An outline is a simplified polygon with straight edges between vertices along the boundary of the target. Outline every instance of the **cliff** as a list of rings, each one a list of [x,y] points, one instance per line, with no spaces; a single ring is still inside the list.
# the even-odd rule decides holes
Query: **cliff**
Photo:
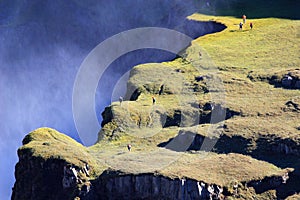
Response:
[[[100,169],[102,165],[97,165],[93,158],[90,156],[85,147],[69,137],[54,130],[49,128],[41,128],[32,132],[25,137],[23,141],[23,146],[18,151],[19,161],[16,166],[15,172],[16,182],[13,189],[12,199],[69,199],[75,195],[73,194],[80,192],[81,188],[89,184],[88,177],[93,175],[93,172],[90,172],[85,168],[90,165],[95,166]]]
[[[260,190],[260,193],[279,188],[287,182],[291,169],[283,170],[265,162],[256,160],[250,157],[237,154],[224,154],[206,153],[190,154],[179,157],[170,164],[159,170],[155,164],[151,166],[152,159],[142,164],[149,165],[148,169],[141,166],[139,162],[127,161],[131,159],[137,159],[142,154],[133,152],[125,153],[117,159],[109,158],[123,166],[122,170],[114,169],[106,162],[104,156],[100,156],[103,162],[93,154],[93,150],[82,146],[66,136],[52,129],[42,128],[34,131],[24,138],[23,145],[18,151],[19,161],[16,167],[16,182],[13,191],[12,199],[73,199],[77,198],[84,199],[194,199],[198,198],[206,199],[213,195],[215,199],[220,199],[224,196],[246,196],[255,194],[254,190]],[[160,152],[156,161],[164,160],[167,152]],[[243,171],[239,166],[243,162]],[[167,153],[172,156],[177,156],[169,152]]]
[[[236,26],[240,20],[232,17],[215,17],[196,14],[190,17],[196,20],[212,20],[224,23],[227,27],[224,31],[198,38],[174,60],[170,62],[145,64],[136,66],[131,70],[127,92],[123,102],[114,102],[102,112],[103,117],[102,128],[99,132],[98,142],[90,147],[84,147],[68,137],[49,128],[35,130],[24,138],[23,145],[18,151],[19,161],[16,167],[16,182],[14,186],[12,199],[175,199],[271,199],[298,198],[300,174],[299,101],[300,91],[298,87],[299,75],[297,50],[289,48],[297,38],[294,26],[299,26],[298,22],[276,19],[255,19],[255,30],[248,29],[238,32]],[[272,40],[281,40],[281,46],[289,53],[278,51],[278,56],[285,59],[273,59],[271,51],[277,49],[277,45]],[[129,143],[132,147],[129,152],[126,148]],[[283,28],[273,31],[279,25]],[[291,38],[282,37],[288,33]],[[258,48],[251,48],[254,42]]]

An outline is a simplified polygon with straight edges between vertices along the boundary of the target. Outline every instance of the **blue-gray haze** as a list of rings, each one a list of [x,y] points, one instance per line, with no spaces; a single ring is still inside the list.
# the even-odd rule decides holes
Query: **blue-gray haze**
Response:
[[[14,168],[18,158],[16,153],[25,134],[39,127],[51,127],[70,136],[80,142],[74,123],[72,113],[72,96],[73,84],[79,67],[89,52],[103,40],[120,32],[139,27],[164,27],[182,31],[192,37],[198,36],[207,33],[198,25],[192,24],[186,25],[185,17],[197,11],[200,1],[192,0],[143,0],[84,0],[1,0],[0,5],[0,133],[0,172],[1,176],[0,185],[0,199],[9,199],[14,181]],[[151,62],[171,59],[175,56],[166,52],[152,51],[148,52],[143,50],[140,54],[132,53],[128,56],[123,56],[112,65],[100,81],[96,96],[96,110],[101,121],[101,113],[105,106],[110,104],[112,89],[117,80],[134,65],[145,62]]]

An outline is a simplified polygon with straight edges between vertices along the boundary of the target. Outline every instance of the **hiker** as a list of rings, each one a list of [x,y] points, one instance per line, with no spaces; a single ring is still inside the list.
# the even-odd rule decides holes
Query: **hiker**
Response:
[[[244,15],[242,17],[244,25],[246,22],[246,15]]]
[[[131,151],[131,144],[129,144],[127,145],[128,151]]]
[[[200,51],[199,54],[200,60],[202,57],[202,55]]]
[[[284,183],[284,185],[289,178],[287,171],[282,177],[282,183]]]
[[[252,30],[253,26],[253,23],[251,21],[250,23],[250,27]]]
[[[120,105],[121,105],[123,101],[123,97],[121,95],[119,98]]]
[[[241,21],[239,25],[239,30],[242,30],[243,24]]]
[[[156,100],[154,96],[152,96],[152,98],[153,106],[156,102]]]
[[[239,187],[237,182],[235,182],[233,186],[234,193],[234,197],[236,197],[238,193],[238,187]]]

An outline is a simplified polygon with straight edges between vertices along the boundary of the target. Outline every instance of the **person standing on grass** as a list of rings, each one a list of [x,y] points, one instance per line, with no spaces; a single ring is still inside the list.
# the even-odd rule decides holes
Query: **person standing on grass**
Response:
[[[128,144],[127,146],[129,153],[131,150],[131,144]]]
[[[152,96],[152,98],[153,106],[156,102],[156,100],[154,96]]]
[[[246,15],[244,15],[242,17],[244,25],[246,22]]]
[[[243,24],[241,21],[239,25],[239,30],[242,30]]]
[[[251,21],[250,23],[250,27],[252,30],[253,26],[253,23]]]

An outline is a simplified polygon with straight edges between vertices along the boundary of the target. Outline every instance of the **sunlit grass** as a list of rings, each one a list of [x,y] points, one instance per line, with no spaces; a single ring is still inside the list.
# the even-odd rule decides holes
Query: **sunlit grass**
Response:
[[[282,76],[289,71],[300,67],[299,47],[300,39],[299,35],[300,21],[294,20],[270,18],[262,19],[248,19],[242,30],[238,28],[241,18],[213,16],[194,14],[188,18],[195,20],[204,21],[212,20],[227,25],[226,29],[221,32],[207,35],[194,40],[192,45],[181,53],[181,57],[169,62],[144,64],[134,67],[131,73],[128,85],[128,89],[138,89],[141,93],[135,101],[114,102],[109,108],[113,116],[103,116],[110,118],[99,134],[99,141],[94,146],[87,148],[83,146],[66,136],[50,129],[38,129],[24,139],[28,142],[20,149],[30,151],[32,155],[46,159],[53,158],[62,159],[78,165],[88,162],[99,176],[104,169],[111,168],[120,169],[126,173],[157,172],[170,177],[185,177],[228,186],[236,181],[259,180],[266,176],[279,175],[284,172],[272,164],[254,159],[249,156],[234,154],[221,154],[202,152],[195,154],[171,151],[157,146],[175,137],[180,129],[178,126],[164,127],[163,117],[174,117],[176,111],[194,111],[200,109],[196,106],[212,101],[220,103],[231,109],[242,114],[225,121],[227,129],[221,133],[230,136],[238,135],[254,141],[262,136],[274,135],[279,138],[284,139],[288,138],[299,144],[300,113],[296,112],[285,111],[285,103],[290,100],[299,102],[300,90],[288,90],[275,87],[262,78],[252,81],[247,77],[250,73],[256,77],[270,77],[275,74]],[[201,126],[197,133],[206,136],[208,124]],[[195,81],[196,76],[210,76],[203,81]],[[212,88],[223,94],[214,98]],[[132,144],[132,152],[128,152],[126,145]],[[254,29],[250,31],[249,24],[250,20],[254,25]],[[158,94],[163,84],[164,92]],[[152,101],[153,97],[157,98],[154,105]]]

